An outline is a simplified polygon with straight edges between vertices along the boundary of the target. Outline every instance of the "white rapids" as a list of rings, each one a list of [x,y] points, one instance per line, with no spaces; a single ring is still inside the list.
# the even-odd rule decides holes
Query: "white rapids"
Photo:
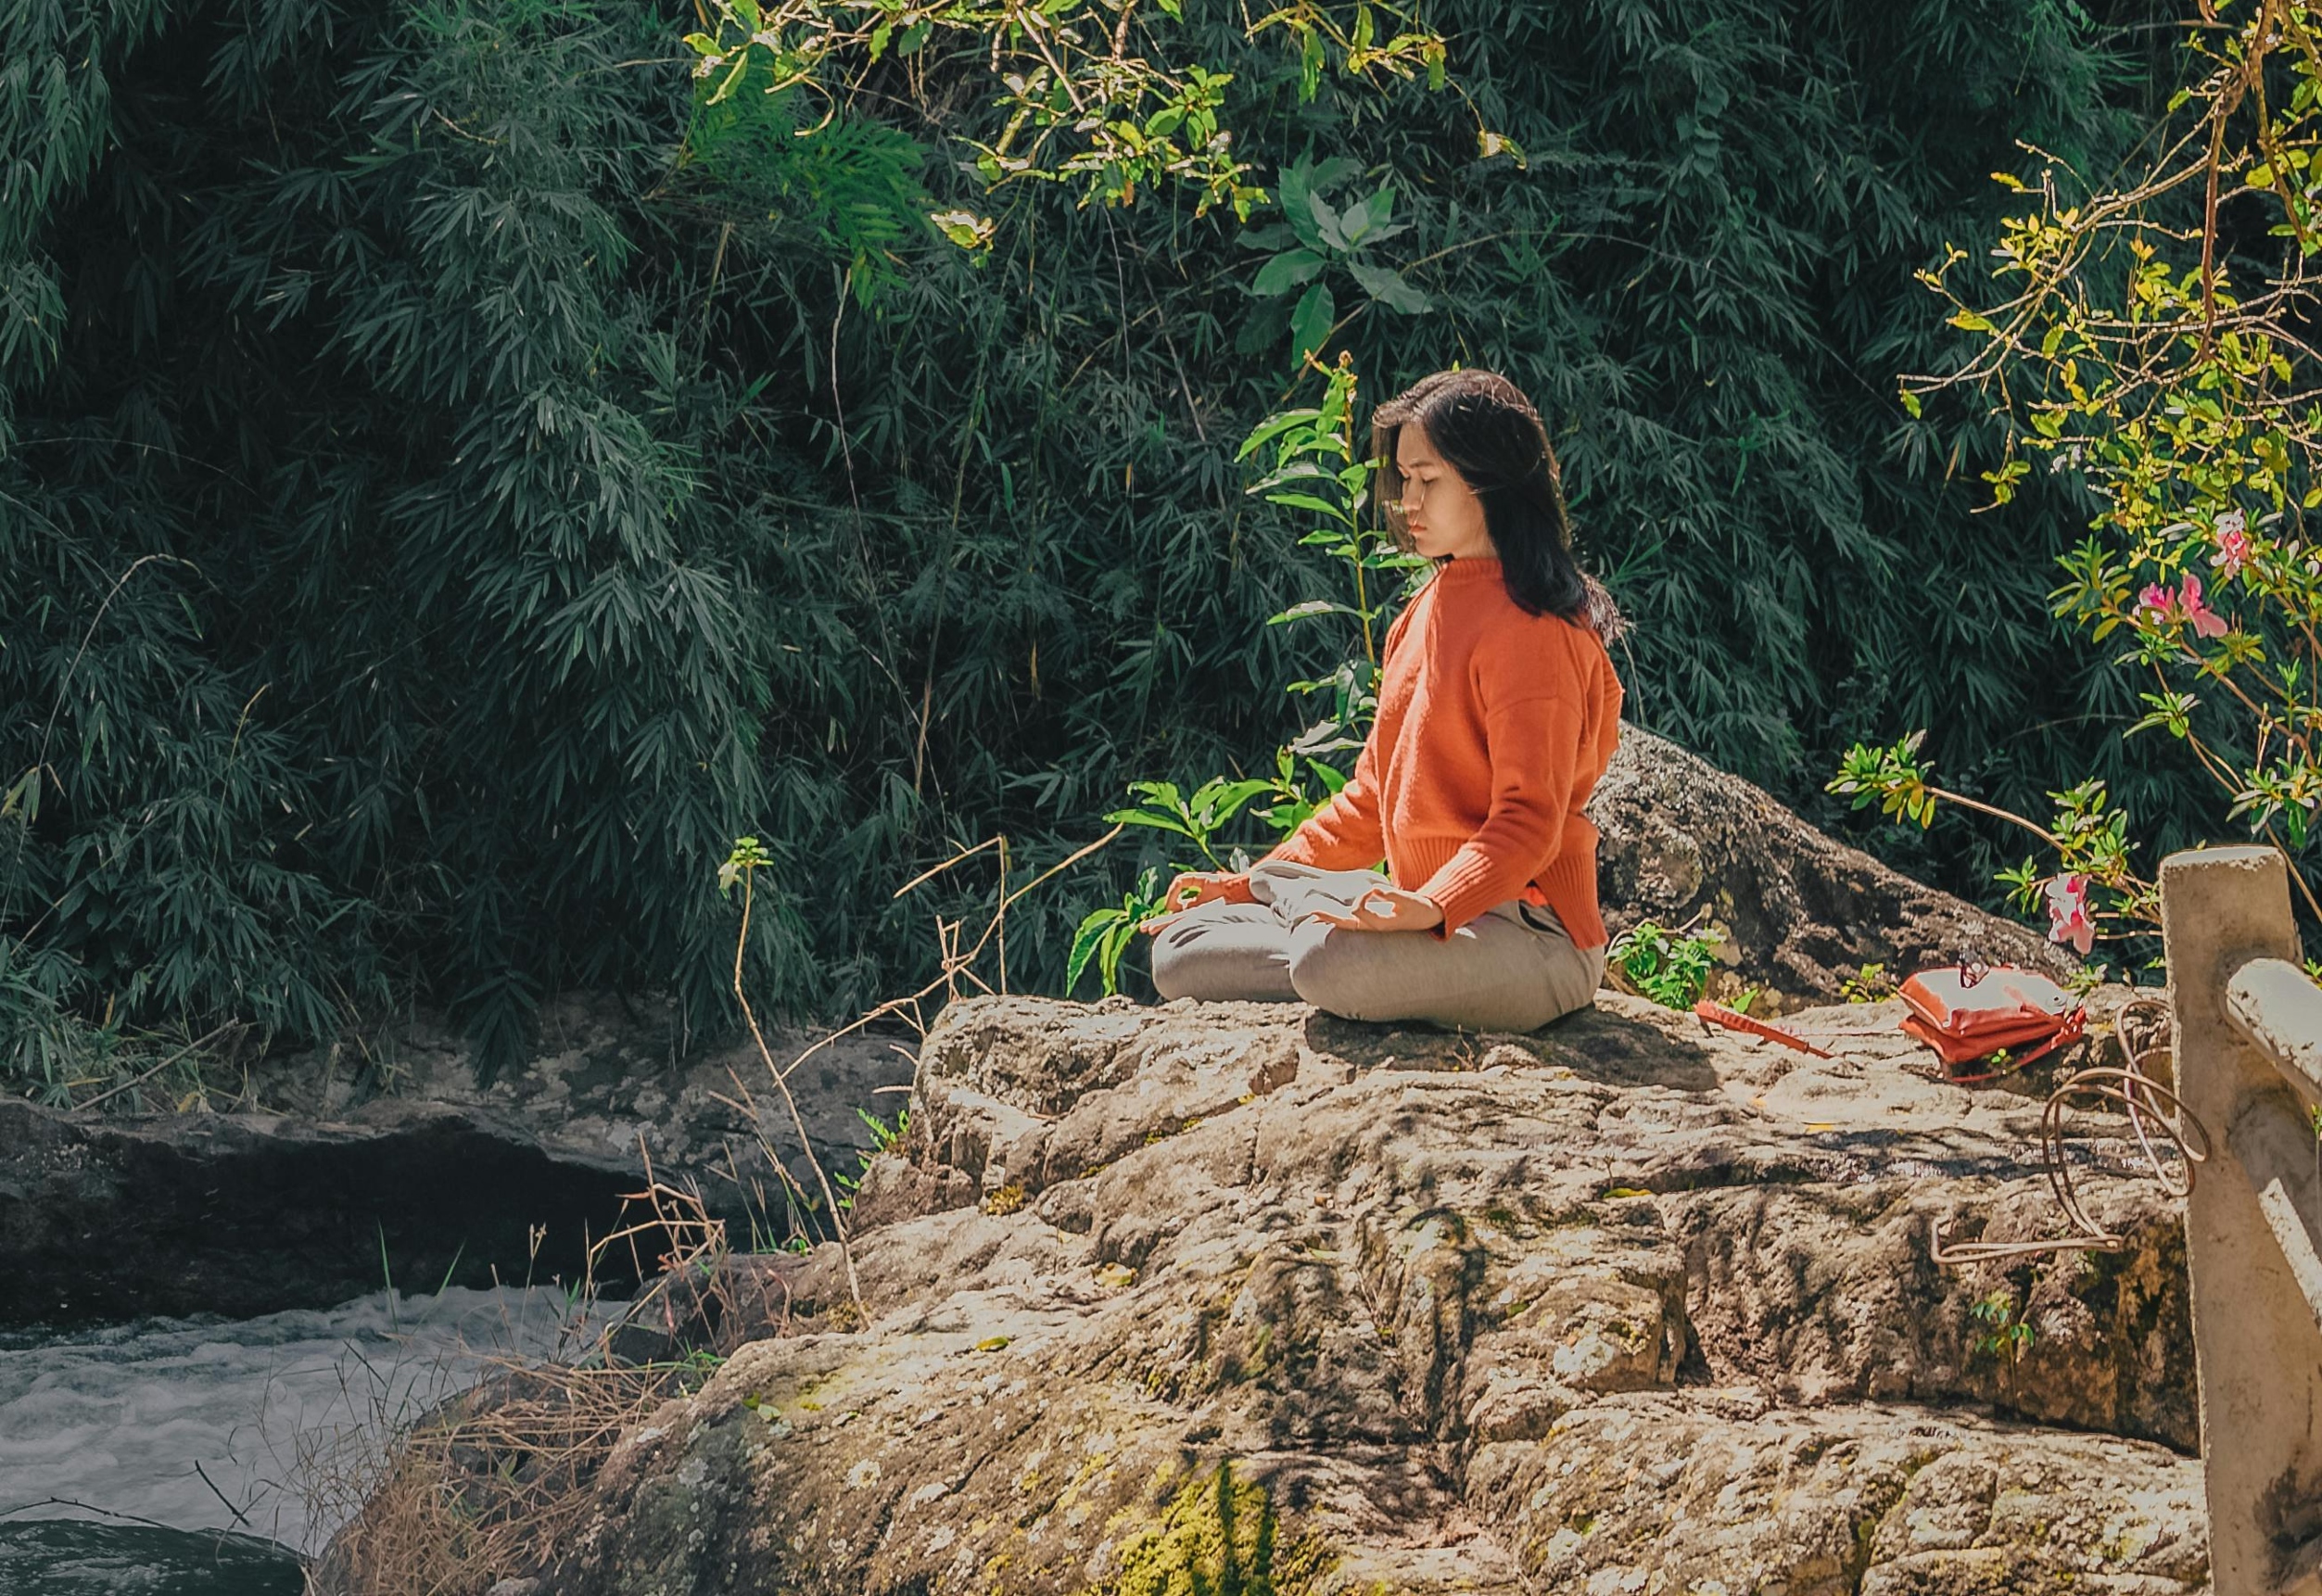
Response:
[[[433,1403],[474,1383],[497,1361],[576,1354],[589,1330],[556,1289],[507,1287],[490,1291],[452,1288],[432,1298],[383,1292],[329,1310],[288,1311],[245,1321],[157,1320],[71,1332],[0,1336],[0,1526],[38,1518],[131,1518],[183,1530],[239,1529],[311,1556],[352,1513],[383,1454],[385,1439]]]

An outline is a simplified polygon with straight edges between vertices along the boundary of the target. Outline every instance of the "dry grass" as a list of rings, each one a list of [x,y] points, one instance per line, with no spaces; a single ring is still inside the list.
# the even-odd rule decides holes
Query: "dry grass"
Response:
[[[625,1253],[643,1273],[648,1248],[659,1272],[640,1297],[577,1345],[570,1359],[529,1366],[502,1359],[474,1389],[418,1415],[380,1415],[395,1431],[386,1445],[365,1452],[326,1449],[303,1460],[299,1488],[319,1517],[346,1518],[346,1526],[308,1577],[311,1596],[482,1596],[498,1580],[537,1570],[572,1532],[588,1506],[587,1487],[619,1438],[665,1402],[695,1389],[740,1340],[787,1329],[787,1306],[777,1280],[730,1272],[724,1222],[709,1216],[697,1197],[654,1182],[628,1198],[621,1225],[593,1246],[579,1301],[590,1300],[598,1267]]]
[[[962,982],[991,993],[977,969],[988,946],[998,955],[998,991],[1007,991],[1005,922],[1010,905],[1121,834],[1118,827],[1012,892],[1004,838],[965,850],[899,889],[898,897],[968,859],[996,849],[1001,872],[992,918],[971,944],[960,922],[937,921],[941,972],[916,994],[884,1002],[781,1065],[773,1057],[743,990],[742,960],[751,904],[747,868],[733,985],[755,1048],[821,1189],[819,1206],[788,1174],[765,1129],[771,1122],[739,1075],[734,1083],[794,1213],[818,1214],[844,1260],[844,1300],[793,1303],[784,1268],[735,1268],[724,1222],[711,1216],[700,1197],[655,1180],[646,1157],[647,1188],[627,1198],[621,1224],[591,1247],[580,1299],[592,1300],[599,1265],[621,1254],[649,1286],[571,1358],[535,1365],[504,1359],[475,1389],[417,1415],[381,1414],[372,1433],[391,1438],[357,1453],[317,1451],[297,1470],[317,1519],[346,1524],[308,1577],[310,1596],[484,1596],[498,1580],[538,1573],[580,1526],[590,1507],[589,1487],[620,1438],[667,1401],[692,1391],[742,1341],[789,1332],[795,1313],[823,1329],[858,1327],[869,1322],[841,1204],[808,1139],[788,1077],[822,1047],[884,1020],[901,1019],[924,1035],[923,1001],[958,996]],[[658,1249],[650,1270],[642,1250]]]
[[[552,1367],[503,1372],[413,1427],[400,1441],[361,1510],[310,1576],[310,1590],[335,1596],[480,1596],[500,1579],[538,1568],[574,1528],[587,1506],[586,1486],[621,1435],[682,1389],[682,1368],[593,1369]]]

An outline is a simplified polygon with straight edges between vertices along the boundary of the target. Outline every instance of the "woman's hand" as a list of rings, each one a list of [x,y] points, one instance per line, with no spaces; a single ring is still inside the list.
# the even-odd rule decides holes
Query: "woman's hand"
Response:
[[[1322,910],[1313,911],[1313,917],[1339,929],[1370,931],[1425,931],[1440,924],[1443,917],[1437,904],[1423,895],[1389,886],[1368,889],[1349,912],[1343,914]]]
[[[1179,914],[1207,903],[1220,901],[1249,901],[1246,873],[1186,871],[1174,877],[1161,897],[1162,912],[1140,922],[1137,929],[1149,934],[1166,928]]]

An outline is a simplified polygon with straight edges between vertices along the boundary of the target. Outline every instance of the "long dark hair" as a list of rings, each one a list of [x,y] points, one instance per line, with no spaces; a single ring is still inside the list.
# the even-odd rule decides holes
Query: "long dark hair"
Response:
[[[1501,561],[1504,585],[1512,600],[1529,614],[1550,614],[1586,626],[1609,646],[1627,627],[1605,587],[1580,568],[1573,552],[1571,527],[1560,481],[1560,468],[1539,414],[1525,394],[1507,379],[1485,370],[1464,369],[1430,374],[1377,408],[1373,420],[1373,453],[1377,462],[1375,491],[1397,540],[1409,543],[1401,511],[1403,479],[1395,455],[1401,429],[1415,423],[1481,501],[1488,533]]]

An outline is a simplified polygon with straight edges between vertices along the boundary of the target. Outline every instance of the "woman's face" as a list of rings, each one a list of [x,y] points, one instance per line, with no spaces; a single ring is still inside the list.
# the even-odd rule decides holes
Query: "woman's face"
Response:
[[[1400,427],[1395,454],[1402,483],[1402,513],[1415,551],[1427,559],[1495,557],[1480,501],[1454,468],[1441,458],[1423,426],[1415,423]]]

